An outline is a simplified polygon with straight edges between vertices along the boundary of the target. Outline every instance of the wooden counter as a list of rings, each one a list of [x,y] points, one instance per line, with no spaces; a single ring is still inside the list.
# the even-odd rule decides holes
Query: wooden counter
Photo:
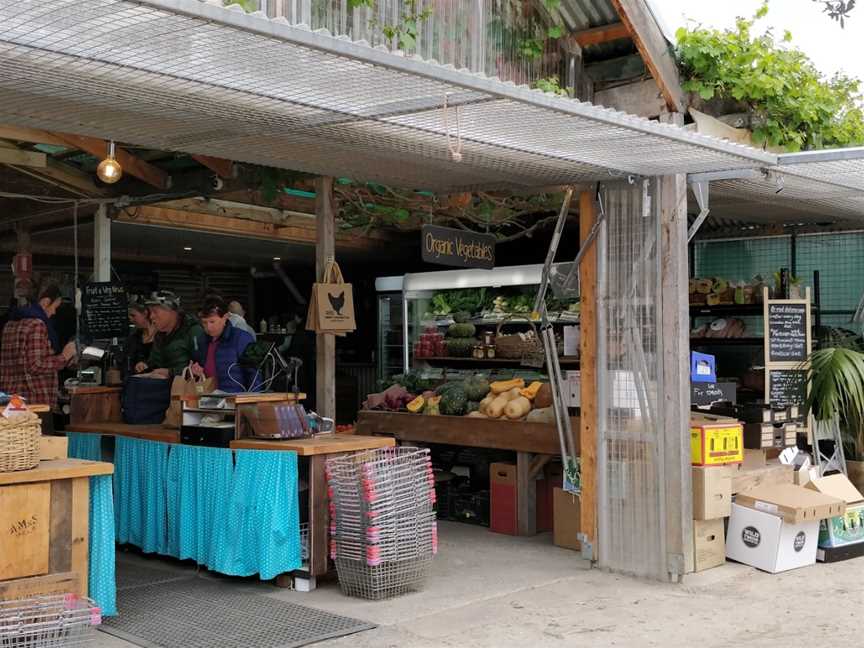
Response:
[[[343,435],[334,434],[311,438],[299,439],[258,439],[246,438],[229,442],[231,449],[253,449],[264,450],[293,451],[302,456],[308,456],[334,454],[396,446],[395,439],[379,436]]]
[[[384,435],[391,436],[400,441],[409,441],[506,450],[539,454],[560,455],[560,447],[557,430],[554,424],[533,423],[450,416],[428,416],[406,413],[370,411],[360,411],[357,426],[358,433],[368,435]],[[579,417],[571,417],[571,424],[577,446],[575,450],[579,452],[578,443]]]
[[[76,423],[66,426],[66,432],[91,433],[100,434],[108,436],[118,436],[170,443],[180,443],[180,430],[166,428],[159,425],[134,425],[112,422],[99,422],[97,423]]]
[[[4,531],[0,536],[0,598],[14,598],[19,595],[46,593],[59,587],[70,589],[79,595],[88,595],[88,579],[90,487],[89,477],[112,474],[114,466],[109,463],[71,459],[42,462],[33,470],[0,473],[0,527]]]

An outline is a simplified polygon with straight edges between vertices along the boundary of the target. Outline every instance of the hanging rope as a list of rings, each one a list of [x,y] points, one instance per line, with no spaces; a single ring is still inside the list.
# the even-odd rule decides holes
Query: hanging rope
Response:
[[[445,93],[443,105],[443,119],[448,150],[454,162],[462,162],[462,155],[463,145],[461,135],[461,106],[456,106],[455,111],[456,122],[455,139],[455,145],[451,140],[451,136],[449,124],[448,105],[449,93]]]
[[[74,258],[73,295],[73,299],[75,311],[75,337],[76,351],[80,356],[80,308],[79,285],[79,257],[78,234],[78,213],[79,203],[77,200],[73,202],[73,252]]]

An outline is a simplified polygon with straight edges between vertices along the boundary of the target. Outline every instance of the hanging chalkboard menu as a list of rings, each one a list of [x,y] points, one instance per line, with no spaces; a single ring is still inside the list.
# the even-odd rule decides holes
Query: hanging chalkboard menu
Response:
[[[807,375],[807,370],[787,369],[774,369],[769,372],[768,398],[772,407],[779,408],[795,405],[803,405],[806,399]]]
[[[808,304],[799,302],[786,303],[777,301],[768,304],[768,315],[767,328],[769,352],[769,362],[804,362],[808,356],[808,319],[807,314]]]
[[[122,285],[109,282],[95,282],[86,284],[82,291],[82,323],[85,331],[93,339],[108,339],[116,337],[125,337],[129,329],[128,310],[126,291]]]

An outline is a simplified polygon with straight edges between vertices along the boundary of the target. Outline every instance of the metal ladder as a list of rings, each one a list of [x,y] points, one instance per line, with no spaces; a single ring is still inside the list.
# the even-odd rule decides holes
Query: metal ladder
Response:
[[[563,379],[557,352],[557,346],[553,328],[548,318],[545,302],[545,298],[550,284],[551,271],[566,221],[574,191],[574,187],[568,187],[559,214],[544,264],[533,313],[532,319],[540,319],[540,335],[553,396],[553,411],[558,434],[564,472],[563,490],[579,495],[581,490],[580,473],[580,466],[567,405],[563,397]],[[584,256],[595,240],[605,217],[601,203],[597,218],[592,228],[579,250],[563,283],[567,285],[572,283]]]

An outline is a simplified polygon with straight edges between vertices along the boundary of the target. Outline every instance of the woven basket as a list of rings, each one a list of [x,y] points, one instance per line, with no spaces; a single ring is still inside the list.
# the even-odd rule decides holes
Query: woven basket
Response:
[[[513,318],[509,317],[500,322],[497,327],[495,343],[496,351],[496,357],[507,359],[518,359],[538,353],[542,353],[542,343],[537,332],[536,326],[530,320],[526,320],[530,326],[534,333],[533,339],[526,341],[518,334],[506,334],[502,335],[501,331],[503,326]]]
[[[39,464],[41,425],[40,418],[35,413],[27,412],[8,418],[0,417],[0,472],[8,472],[33,469]]]

